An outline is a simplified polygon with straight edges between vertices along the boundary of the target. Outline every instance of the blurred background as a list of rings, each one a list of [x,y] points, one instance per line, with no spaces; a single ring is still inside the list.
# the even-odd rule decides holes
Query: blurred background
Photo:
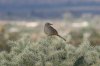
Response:
[[[7,51],[11,48],[7,45],[8,40],[14,40],[12,41],[18,40],[21,36],[25,34],[29,34],[33,41],[36,42],[46,37],[46,36],[43,31],[43,27],[46,22],[48,22],[53,23],[53,27],[54,27],[58,30],[59,34],[66,38],[70,38],[69,43],[74,45],[77,46],[81,43],[83,38],[86,37],[88,38],[92,45],[99,45],[100,43],[100,0],[0,0],[0,51],[4,50],[8,50]]]

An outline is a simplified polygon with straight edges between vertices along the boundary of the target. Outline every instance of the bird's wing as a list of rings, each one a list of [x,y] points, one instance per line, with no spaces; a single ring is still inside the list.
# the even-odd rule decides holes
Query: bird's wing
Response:
[[[55,29],[51,26],[50,25],[50,30],[52,34],[57,35],[58,35],[58,33],[56,29]]]

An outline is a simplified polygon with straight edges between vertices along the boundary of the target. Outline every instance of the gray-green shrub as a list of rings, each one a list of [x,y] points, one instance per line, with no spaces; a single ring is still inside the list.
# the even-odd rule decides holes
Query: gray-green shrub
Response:
[[[40,41],[34,43],[29,37],[24,35],[25,36],[16,41],[9,41],[8,44],[11,48],[11,51],[9,53],[4,51],[0,52],[0,66],[79,66],[79,64],[75,65],[77,61],[82,61],[78,59],[81,57],[83,57],[85,58],[81,60],[85,61],[81,63],[81,66],[99,66],[100,62],[100,46],[94,46],[96,47],[91,46],[90,42],[87,40],[83,40],[82,45],[81,43],[79,47],[76,47],[63,41],[60,39],[54,39],[57,37],[53,38],[55,37],[48,37],[44,39],[43,39]]]

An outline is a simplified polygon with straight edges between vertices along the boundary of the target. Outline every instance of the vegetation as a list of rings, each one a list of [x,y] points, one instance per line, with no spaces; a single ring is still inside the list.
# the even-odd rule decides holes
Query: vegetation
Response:
[[[32,28],[34,27],[27,27],[22,25],[20,26],[12,23],[10,24],[0,25],[0,66],[99,66],[100,62],[100,45],[99,47],[100,41],[100,34],[98,30],[93,27],[95,26],[90,26],[83,28],[79,28],[79,30],[74,30],[70,32],[68,34],[63,37],[66,38],[68,42],[66,42],[59,38],[55,36],[51,37],[44,37],[44,35],[42,33],[40,24],[39,26]],[[86,37],[85,33],[89,33],[90,36],[88,37]],[[58,30],[63,30],[62,32],[66,30],[61,28]],[[65,26],[62,27],[66,27],[66,25]],[[68,23],[64,23],[66,24]],[[42,23],[41,25],[43,25]],[[38,29],[36,28],[38,27]]]
[[[77,47],[76,47],[65,42],[60,39],[54,39],[57,37],[50,37],[42,39],[42,40],[35,43],[30,39],[28,38],[31,36],[25,35],[24,36],[16,41],[8,41],[8,43],[11,48],[10,52],[9,53],[5,51],[2,51],[0,54],[0,66],[99,66],[100,62],[100,46],[91,46],[90,41],[89,43],[88,39],[84,39],[82,43]]]

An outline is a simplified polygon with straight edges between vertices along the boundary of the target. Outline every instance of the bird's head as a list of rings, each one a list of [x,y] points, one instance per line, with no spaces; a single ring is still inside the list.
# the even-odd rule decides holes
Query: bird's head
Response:
[[[48,23],[44,24],[47,25],[52,25],[54,24]]]

